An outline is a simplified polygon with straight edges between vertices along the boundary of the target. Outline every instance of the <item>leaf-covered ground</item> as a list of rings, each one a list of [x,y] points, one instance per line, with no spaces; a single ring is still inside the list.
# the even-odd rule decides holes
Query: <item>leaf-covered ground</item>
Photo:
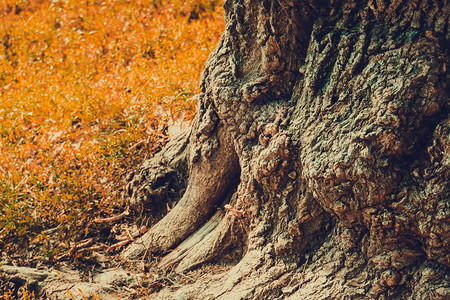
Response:
[[[206,59],[217,43],[224,26],[221,2],[212,0],[190,0],[186,1],[144,0],[135,1],[117,0],[0,0],[0,240],[1,260],[21,265],[51,264],[63,259],[77,261],[91,254],[77,250],[94,246],[88,243],[80,248],[80,241],[87,243],[91,237],[105,237],[103,246],[109,247],[111,234],[109,224],[94,221],[123,213],[125,209],[121,196],[124,175],[164,144],[168,134],[167,128],[177,120],[191,121],[196,102],[190,98],[198,92],[200,74]],[[131,220],[133,216],[122,214],[122,218]]]

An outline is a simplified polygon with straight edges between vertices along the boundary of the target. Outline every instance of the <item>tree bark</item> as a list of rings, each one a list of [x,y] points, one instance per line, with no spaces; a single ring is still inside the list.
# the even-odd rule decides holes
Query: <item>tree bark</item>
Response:
[[[170,188],[170,178],[175,177],[186,186],[176,206],[156,223],[145,235],[122,253],[124,259],[136,258],[147,253],[162,255],[161,268],[174,267],[181,272],[209,263],[221,263],[228,252],[234,257],[228,272],[210,276],[208,280],[177,289],[165,289],[160,294],[161,298],[189,297],[195,299],[257,299],[278,298],[307,299],[445,299],[450,297],[449,278],[449,218],[450,132],[448,75],[449,7],[447,1],[330,0],[326,1],[300,0],[225,0],[226,28],[217,48],[210,56],[203,74],[196,116],[190,129],[171,141],[160,153],[145,163],[131,178],[127,190],[132,205],[164,201],[155,190]]]

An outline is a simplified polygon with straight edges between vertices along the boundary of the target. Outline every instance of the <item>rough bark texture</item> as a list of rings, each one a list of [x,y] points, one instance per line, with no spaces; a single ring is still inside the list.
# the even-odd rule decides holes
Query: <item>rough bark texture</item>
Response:
[[[225,0],[226,29],[216,50],[211,54],[203,75],[196,117],[190,129],[171,141],[165,149],[148,161],[130,179],[128,191],[132,204],[157,202],[158,189],[168,188],[173,177],[187,186],[177,205],[140,239],[121,254],[124,259],[139,257],[146,253],[161,254],[174,249],[162,259],[160,266],[185,271],[205,263],[220,262],[226,253],[232,253],[235,265],[227,272],[179,289],[166,289],[159,294],[161,298],[219,299],[266,298],[319,299],[444,299],[450,297],[449,278],[449,217],[450,133],[448,72],[449,8],[447,1],[392,1],[234,0]]]

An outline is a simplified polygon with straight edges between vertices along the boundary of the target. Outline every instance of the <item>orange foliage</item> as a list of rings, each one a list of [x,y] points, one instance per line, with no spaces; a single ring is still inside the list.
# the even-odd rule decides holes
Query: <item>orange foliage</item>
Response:
[[[44,229],[58,227],[62,238],[71,241],[89,233],[86,225],[92,218],[111,214],[120,202],[120,183],[123,175],[161,145],[169,123],[181,117],[191,120],[196,103],[189,98],[199,92],[198,88],[201,70],[208,55],[217,43],[224,25],[221,3],[213,0],[166,1],[162,0],[85,0],[0,0],[0,117],[0,247],[10,247],[15,244],[25,242],[39,234],[37,239],[46,240]],[[46,256],[54,255],[55,248],[48,246]]]

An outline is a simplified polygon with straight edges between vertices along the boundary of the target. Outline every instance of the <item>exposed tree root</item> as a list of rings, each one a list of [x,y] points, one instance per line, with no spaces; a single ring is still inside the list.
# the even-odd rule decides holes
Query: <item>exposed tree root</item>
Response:
[[[239,173],[239,168],[236,155],[233,146],[223,128],[218,127],[217,134],[218,143],[214,152],[209,156],[190,166],[189,181],[185,192],[182,198],[175,207],[146,233],[126,249],[122,254],[122,258],[127,259],[132,259],[140,256],[146,251],[153,253],[159,253],[164,252],[175,246],[184,240],[200,226],[210,215],[215,205],[224,199]]]
[[[136,176],[130,187],[131,202],[156,201],[161,194],[156,192],[180,167],[188,186],[177,205],[144,235],[121,253],[125,259],[137,257],[145,252],[160,253],[175,249],[161,260],[159,267],[183,272],[223,257],[226,248],[232,246],[240,250],[240,260],[227,272],[176,290],[168,289],[159,294],[161,298],[230,299],[291,297],[297,299],[360,298],[443,298],[450,293],[445,287],[449,279],[444,272],[450,265],[448,222],[449,143],[447,50],[448,36],[445,32],[450,8],[438,1],[420,1],[420,7],[401,0],[385,5],[385,1],[298,1],[227,1],[225,5],[227,27],[219,46],[211,55],[203,75],[197,114],[190,131],[176,143],[171,143],[146,165],[150,174]],[[426,278],[427,269],[433,273],[433,280]],[[223,206],[227,212],[215,212],[218,206]],[[236,244],[237,236],[245,241]],[[426,285],[435,288],[427,293]],[[239,176],[239,185],[233,189]]]
[[[231,243],[230,242],[229,230],[226,229],[230,226],[223,212],[219,209],[213,217],[198,230],[186,239],[181,244],[162,259],[158,266],[164,269],[174,265],[176,266],[175,271],[178,272],[184,272],[210,260],[216,257],[225,251]]]

